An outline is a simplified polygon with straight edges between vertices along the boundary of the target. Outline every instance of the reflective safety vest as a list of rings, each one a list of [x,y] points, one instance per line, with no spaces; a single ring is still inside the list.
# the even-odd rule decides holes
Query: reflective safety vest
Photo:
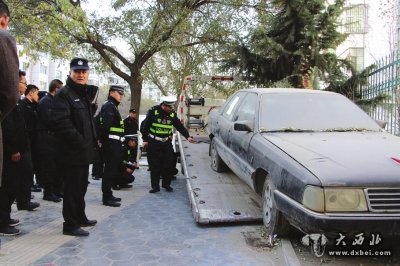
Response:
[[[116,106],[113,104],[118,114],[119,118],[119,127],[113,126],[109,128],[109,130],[108,134],[113,135],[123,136],[124,134],[124,122],[120,115],[118,110]],[[100,123],[100,128],[99,128],[101,131],[104,125],[103,123],[102,112],[100,111],[98,115],[99,125]],[[110,102],[108,101],[104,102],[106,103]]]
[[[155,135],[155,136],[163,138],[168,137],[172,135],[173,127],[173,121],[175,117],[175,113],[174,112],[170,113],[167,117],[161,115],[159,111],[157,109],[155,110],[154,111],[154,119],[151,125],[149,131],[150,129],[151,134]]]
[[[120,121],[120,127],[110,127],[109,133],[112,134],[120,135],[120,136],[124,135],[124,123],[122,119]]]

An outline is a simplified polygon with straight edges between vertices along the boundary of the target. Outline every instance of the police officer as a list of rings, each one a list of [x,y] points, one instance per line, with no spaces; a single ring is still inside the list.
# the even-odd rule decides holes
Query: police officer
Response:
[[[126,135],[132,135],[137,134],[139,128],[138,127],[138,122],[136,109],[132,108],[129,111],[129,115],[124,120],[124,131]]]
[[[160,105],[157,105],[151,108],[147,113],[142,129],[143,147],[147,149],[147,155],[151,176],[151,188],[150,193],[160,192],[159,181],[162,174],[162,187],[166,189],[167,192],[172,192],[173,188],[170,186],[173,173],[175,168],[173,147],[171,141],[172,141],[173,127],[175,127],[190,143],[196,143],[177,117],[175,110],[174,112],[175,99],[170,97],[163,99]]]
[[[56,93],[64,84],[58,79],[55,79],[50,82],[49,89],[49,93],[44,96],[40,101],[37,108],[37,115],[38,119],[37,128],[37,141],[38,153],[41,161],[40,172],[42,178],[41,183],[43,187],[43,199],[48,201],[59,202],[61,201],[62,193],[62,180],[59,173],[61,169],[57,169],[56,153],[57,139],[54,133],[50,128],[49,119],[49,114],[54,97]]]
[[[111,189],[118,176],[121,162],[123,161],[123,154],[122,143],[124,140],[124,126],[123,121],[119,112],[118,107],[124,95],[124,88],[120,86],[110,86],[108,99],[102,106],[99,114],[100,124],[99,129],[102,154],[105,166],[102,181],[103,205],[114,207],[119,207],[121,199],[122,198],[114,197]]]
[[[89,232],[80,227],[93,226],[98,222],[95,220],[89,220],[85,213],[85,195],[87,191],[88,181],[89,164],[95,162],[99,158],[97,139],[91,105],[99,87],[87,85],[89,77],[89,68],[88,61],[83,58],[73,58],[70,63],[70,71],[69,76],[66,81],[66,85],[59,90],[54,97],[50,114],[50,125],[58,140],[59,145],[57,151],[57,155],[60,161],[60,167],[59,171],[63,176],[64,185],[63,196],[63,215],[64,219],[63,230],[63,234],[75,236],[88,236]]]
[[[130,135],[125,135],[123,144],[123,160],[120,167],[120,172],[114,184],[117,189],[124,188],[130,188],[132,187],[131,183],[135,180],[133,173],[138,167],[136,160],[137,148],[138,141],[137,134],[132,134]]]

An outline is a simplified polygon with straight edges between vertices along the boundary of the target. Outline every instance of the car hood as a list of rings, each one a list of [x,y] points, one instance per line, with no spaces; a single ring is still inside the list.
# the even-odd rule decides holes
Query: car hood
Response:
[[[400,163],[391,158],[396,158],[400,160],[400,138],[384,132],[323,132],[319,133],[263,133],[263,137],[278,147],[306,168],[320,180],[322,186],[400,186]]]

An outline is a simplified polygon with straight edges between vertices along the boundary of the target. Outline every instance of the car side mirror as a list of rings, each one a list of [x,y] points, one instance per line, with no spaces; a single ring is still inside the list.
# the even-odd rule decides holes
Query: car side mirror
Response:
[[[381,120],[375,120],[378,125],[383,129],[385,129],[386,125],[387,125],[387,121]]]
[[[253,132],[254,128],[254,123],[248,120],[244,120],[246,121],[239,121],[234,123],[234,130],[238,131],[242,131]]]

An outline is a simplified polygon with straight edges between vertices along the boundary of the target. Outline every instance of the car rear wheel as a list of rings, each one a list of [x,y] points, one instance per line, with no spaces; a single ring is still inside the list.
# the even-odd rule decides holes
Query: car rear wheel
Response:
[[[281,237],[286,236],[290,233],[291,226],[283,216],[282,213],[277,210],[275,201],[274,196],[275,187],[270,177],[268,177],[264,183],[263,194],[263,222],[266,228],[266,231],[268,235],[272,236],[276,234]]]
[[[223,172],[227,170],[227,166],[226,165],[223,161],[219,155],[217,150],[216,149],[216,145],[214,137],[211,141],[210,146],[211,163],[211,167],[214,171],[219,172]]]

